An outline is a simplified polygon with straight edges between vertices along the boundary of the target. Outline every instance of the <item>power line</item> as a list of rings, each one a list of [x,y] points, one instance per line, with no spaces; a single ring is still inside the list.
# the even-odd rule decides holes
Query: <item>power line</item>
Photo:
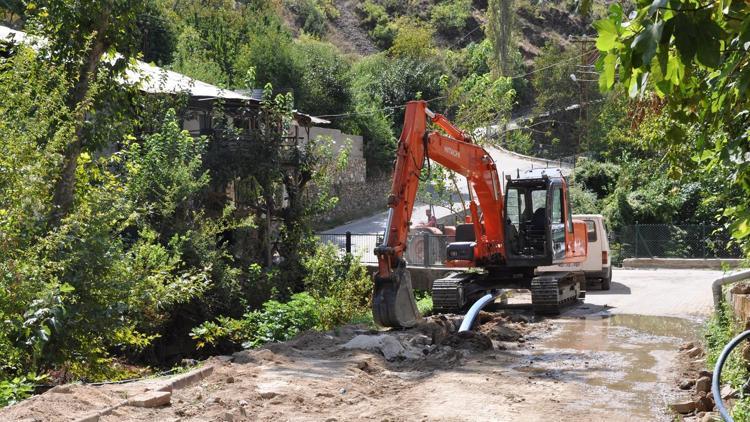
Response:
[[[354,112],[337,114],[313,116],[320,118],[334,118],[355,116],[368,115],[372,115],[378,113],[378,112],[394,110],[405,108],[405,105],[400,105],[398,106],[389,106],[378,109],[365,112]],[[574,60],[596,51],[596,47],[580,54],[541,68],[522,74],[510,77],[510,79],[519,79],[536,73],[545,70],[565,64],[570,61]],[[429,102],[441,99],[446,98],[446,96],[441,96],[426,101]]]

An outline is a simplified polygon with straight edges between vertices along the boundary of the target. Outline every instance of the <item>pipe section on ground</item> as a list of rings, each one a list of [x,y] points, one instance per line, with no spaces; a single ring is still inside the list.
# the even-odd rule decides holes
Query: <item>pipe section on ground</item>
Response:
[[[731,274],[726,274],[719,278],[713,281],[712,285],[713,299],[715,309],[718,313],[721,309],[721,303],[723,300],[722,290],[722,286],[733,283],[741,281],[746,279],[750,279],[750,270],[746,270],[738,272]]]
[[[474,303],[466,314],[462,322],[458,332],[465,332],[470,331],[474,324],[474,323],[480,312],[486,305],[493,302],[496,298],[505,294],[506,290],[504,289],[500,289],[498,290],[492,290]]]

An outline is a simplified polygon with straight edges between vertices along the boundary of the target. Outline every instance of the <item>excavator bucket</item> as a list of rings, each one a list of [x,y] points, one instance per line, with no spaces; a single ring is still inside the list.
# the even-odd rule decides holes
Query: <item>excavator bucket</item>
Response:
[[[411,282],[410,274],[407,269],[400,267],[395,270],[391,273],[391,277],[385,278],[381,278],[376,274],[374,278],[375,285],[373,294],[372,309],[374,321],[379,325],[385,327],[404,327],[406,328],[414,326],[421,317],[416,304]]]

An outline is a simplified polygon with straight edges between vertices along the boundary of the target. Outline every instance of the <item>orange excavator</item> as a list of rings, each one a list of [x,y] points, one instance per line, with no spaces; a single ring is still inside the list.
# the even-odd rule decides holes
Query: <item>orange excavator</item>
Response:
[[[461,312],[486,293],[496,289],[515,288],[531,290],[533,310],[539,313],[558,313],[565,304],[576,301],[582,295],[585,277],[576,267],[586,259],[587,241],[585,222],[572,220],[567,183],[560,169],[538,169],[516,174],[515,178],[506,175],[506,185],[503,191],[494,161],[485,149],[473,142],[469,135],[457,128],[444,116],[428,109],[426,101],[411,101],[406,105],[404,126],[399,141],[391,193],[388,199],[389,214],[382,243],[375,248],[379,270],[374,274],[373,316],[377,324],[387,327],[411,327],[420,319],[414,296],[405,255],[413,210],[422,168],[432,160],[464,176],[469,184],[469,215],[466,223],[456,226],[455,241],[447,245],[445,266],[461,268],[480,268],[482,271],[458,271],[432,282],[433,309],[437,312]],[[563,263],[569,271],[537,273],[536,267]],[[446,132],[427,131],[428,120]]]

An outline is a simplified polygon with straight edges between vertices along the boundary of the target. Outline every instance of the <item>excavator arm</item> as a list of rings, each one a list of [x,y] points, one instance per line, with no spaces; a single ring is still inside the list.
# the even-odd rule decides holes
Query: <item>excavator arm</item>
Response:
[[[478,262],[504,262],[504,217],[503,197],[496,167],[491,157],[481,146],[474,144],[468,136],[449,122],[444,116],[431,112],[424,101],[413,101],[407,103],[403,130],[399,142],[391,192],[388,199],[389,213],[383,241],[375,250],[378,260],[378,271],[375,275],[375,286],[373,298],[373,316],[378,325],[406,327],[413,325],[419,318],[409,276],[403,256],[406,246],[420,175],[428,158],[466,177],[479,205],[472,199],[470,206],[476,241],[473,262],[464,262],[468,266]],[[427,133],[428,119],[446,132],[447,136],[435,131]],[[478,217],[480,206],[483,218]]]

